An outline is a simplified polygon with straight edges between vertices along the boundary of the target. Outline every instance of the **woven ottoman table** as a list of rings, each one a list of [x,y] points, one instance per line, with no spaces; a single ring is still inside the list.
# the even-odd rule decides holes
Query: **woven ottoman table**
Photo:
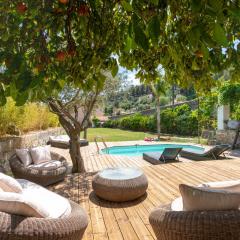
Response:
[[[123,202],[133,200],[138,198],[145,194],[146,190],[148,186],[148,181],[146,177],[143,172],[139,169],[133,168],[109,168],[101,171],[95,176],[92,182],[92,186],[94,191],[97,196],[105,200],[117,202]]]

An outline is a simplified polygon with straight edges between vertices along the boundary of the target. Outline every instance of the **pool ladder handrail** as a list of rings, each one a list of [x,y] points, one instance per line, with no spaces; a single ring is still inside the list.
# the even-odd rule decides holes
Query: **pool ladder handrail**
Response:
[[[100,149],[98,144],[97,139],[101,139],[103,144],[106,149],[108,148],[106,143],[103,137],[101,136],[96,136],[94,139],[97,149],[97,152],[100,153]]]

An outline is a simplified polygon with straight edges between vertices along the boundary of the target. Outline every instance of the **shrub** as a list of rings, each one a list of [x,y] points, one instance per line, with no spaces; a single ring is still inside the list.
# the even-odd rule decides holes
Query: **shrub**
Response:
[[[169,97],[165,96],[161,96],[159,100],[160,100],[160,105],[163,106],[161,105],[165,105],[169,104],[170,100]]]
[[[99,127],[101,126],[101,123],[99,119],[95,117],[92,119],[92,121],[94,125],[94,127],[98,128]]]
[[[9,129],[13,128],[20,130],[20,132],[26,132],[34,130],[46,129],[50,127],[55,127],[59,125],[58,118],[56,115],[50,112],[45,104],[37,103],[28,103],[23,106],[19,107],[15,106],[15,102],[10,98],[8,98],[7,104],[0,109],[0,135],[5,135]]]
[[[166,109],[161,112],[161,132],[166,133],[184,135],[197,135],[198,125],[198,115],[196,110],[192,111],[188,105],[184,104],[173,109],[169,108]],[[137,114],[130,116],[126,117],[116,120],[110,120],[104,123],[104,127],[113,128],[118,128],[136,131],[146,131],[155,132],[157,127],[156,115],[148,116],[143,116],[139,114]]]
[[[161,131],[165,133],[171,133],[169,134],[176,133],[176,124],[177,112],[170,108],[167,108],[161,112]]]
[[[187,97],[183,95],[179,94],[176,96],[176,102],[183,102],[187,100]]]

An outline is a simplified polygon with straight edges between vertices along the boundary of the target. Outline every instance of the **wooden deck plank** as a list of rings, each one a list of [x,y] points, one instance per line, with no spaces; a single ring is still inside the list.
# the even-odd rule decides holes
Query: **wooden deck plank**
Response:
[[[180,183],[195,185],[205,182],[214,181],[219,181],[235,179],[240,179],[240,158],[234,158],[225,160],[197,161],[185,161],[176,163],[156,165],[152,165],[144,160],[140,157],[136,157],[118,156],[97,154],[97,150],[95,144],[91,144],[87,147],[82,148],[82,155],[85,163],[86,169],[88,173],[79,175],[69,175],[64,182],[57,185],[52,188],[56,192],[77,202],[85,209],[89,217],[89,224],[84,236],[83,240],[152,240],[156,239],[148,219],[150,212],[156,207],[162,204],[168,203],[180,195],[178,187]],[[117,167],[137,167],[142,169],[148,178],[149,184],[147,194],[140,199],[129,203],[124,203],[118,204],[101,200],[93,194],[91,183],[94,174],[98,171],[108,167]],[[67,156],[68,152],[64,152],[64,156]],[[108,145],[113,146],[114,142]],[[121,145],[119,142],[114,144]],[[128,143],[132,145],[135,143]]]

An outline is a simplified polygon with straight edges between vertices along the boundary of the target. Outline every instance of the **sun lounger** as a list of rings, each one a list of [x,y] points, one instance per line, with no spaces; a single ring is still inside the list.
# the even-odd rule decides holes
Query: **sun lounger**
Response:
[[[159,164],[169,162],[173,162],[177,160],[175,159],[179,160],[178,157],[179,152],[183,149],[181,148],[165,148],[163,152],[162,153],[158,152],[143,153],[143,159],[153,164]]]
[[[69,140],[70,140],[68,136],[66,135],[62,135],[58,136],[50,136],[49,139],[48,144],[49,144],[53,147],[66,149],[69,148]],[[79,140],[81,148],[83,146],[87,146],[89,144],[87,140],[85,139],[81,139]]]
[[[224,152],[230,149],[231,147],[231,146],[227,144],[223,144],[221,145],[217,145],[208,150],[203,152],[204,153],[198,153],[198,152],[182,150],[180,154],[181,157],[187,158],[195,160],[215,159],[219,159],[220,155],[223,154],[225,158]]]

